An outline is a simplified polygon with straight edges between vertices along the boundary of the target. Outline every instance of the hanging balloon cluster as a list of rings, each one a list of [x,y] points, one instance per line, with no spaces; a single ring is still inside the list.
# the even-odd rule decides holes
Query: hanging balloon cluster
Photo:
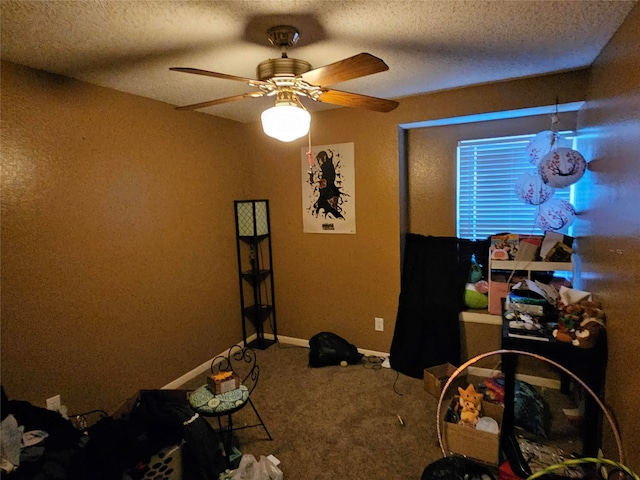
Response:
[[[531,164],[537,168],[533,171],[525,172],[517,181],[515,187],[515,193],[518,198],[528,204],[538,206],[535,224],[545,231],[554,230],[559,230],[569,225],[575,220],[576,211],[573,205],[565,200],[553,198],[556,189],[566,187],[578,181],[583,175],[586,169],[586,162],[583,156],[577,151],[570,148],[572,142],[561,137],[557,130],[559,122],[557,113],[552,116],[552,129],[540,132],[531,140],[527,147],[527,152]]]

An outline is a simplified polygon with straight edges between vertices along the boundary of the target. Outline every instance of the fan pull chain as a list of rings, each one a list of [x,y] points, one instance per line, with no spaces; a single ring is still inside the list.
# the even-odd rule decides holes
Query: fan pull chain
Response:
[[[313,164],[312,154],[311,141],[311,132],[309,129],[308,136],[308,150],[306,153],[308,159],[309,165],[308,176],[309,174],[309,181],[310,185],[313,185],[313,168],[312,170]]]

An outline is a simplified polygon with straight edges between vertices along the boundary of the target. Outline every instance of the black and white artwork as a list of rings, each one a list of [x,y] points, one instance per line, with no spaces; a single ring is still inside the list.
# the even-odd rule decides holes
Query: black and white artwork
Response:
[[[355,211],[354,144],[350,143],[315,146],[301,150],[303,229],[304,233],[333,233],[356,234]]]

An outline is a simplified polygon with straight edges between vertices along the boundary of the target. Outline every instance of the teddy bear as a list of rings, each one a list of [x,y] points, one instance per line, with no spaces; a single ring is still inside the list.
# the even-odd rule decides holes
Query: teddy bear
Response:
[[[600,333],[605,329],[605,314],[598,302],[588,301],[584,301],[574,304],[561,306],[559,314],[560,316],[557,329],[552,332],[557,341],[569,343],[580,348],[590,348],[594,346]]]
[[[460,396],[459,400],[461,408],[460,415],[460,424],[465,425],[469,425],[474,427],[477,425],[482,403],[483,394],[480,392],[476,392],[473,384],[469,384],[469,386],[465,389],[458,387],[458,391]]]
[[[602,320],[595,318],[587,318],[581,321],[579,328],[575,332],[575,337],[571,344],[580,348],[592,348],[596,343],[598,338],[605,328],[604,322]]]

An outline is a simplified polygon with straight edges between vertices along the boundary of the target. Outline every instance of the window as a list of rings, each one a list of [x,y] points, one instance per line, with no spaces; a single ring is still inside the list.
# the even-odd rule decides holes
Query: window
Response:
[[[476,240],[483,239],[500,232],[508,232],[526,234],[543,234],[544,232],[535,226],[537,206],[527,204],[518,199],[514,192],[515,183],[524,172],[534,171],[535,167],[530,163],[526,150],[528,143],[536,134],[459,141],[457,149],[457,237]],[[555,189],[554,198],[561,198],[571,202],[573,195],[573,186],[562,189]],[[561,132],[564,138],[573,140],[572,131]]]

